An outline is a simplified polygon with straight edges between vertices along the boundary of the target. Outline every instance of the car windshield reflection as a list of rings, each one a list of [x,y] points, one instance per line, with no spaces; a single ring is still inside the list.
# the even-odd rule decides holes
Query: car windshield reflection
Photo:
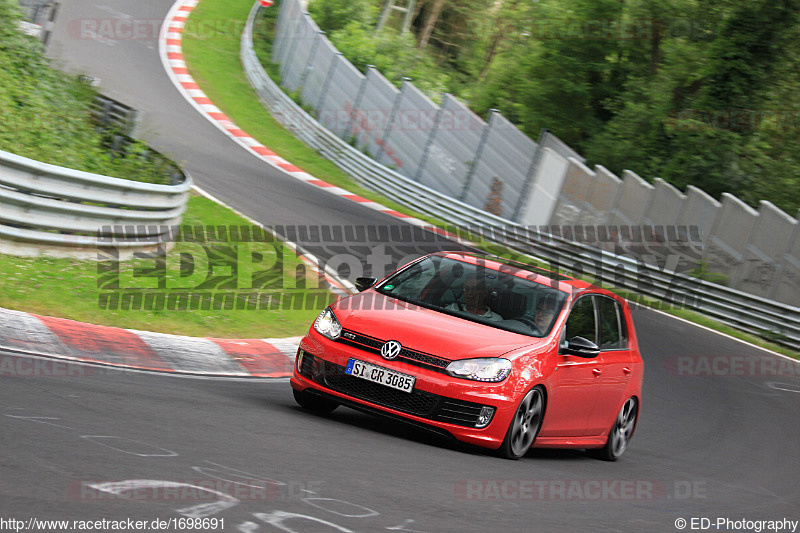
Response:
[[[543,337],[549,334],[567,298],[567,293],[536,281],[537,274],[529,273],[525,278],[515,274],[523,272],[516,268],[501,266],[500,271],[481,263],[474,264],[453,258],[434,255],[417,262],[384,281],[376,287],[377,291],[393,298],[486,325],[534,337]]]

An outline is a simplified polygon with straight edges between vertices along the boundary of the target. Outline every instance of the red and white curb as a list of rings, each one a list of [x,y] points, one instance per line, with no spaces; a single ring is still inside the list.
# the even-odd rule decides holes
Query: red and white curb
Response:
[[[21,354],[131,369],[193,375],[228,377],[284,378],[291,375],[295,355],[300,341],[299,337],[276,339],[221,339],[188,337],[89,324],[65,319],[42,316],[0,308],[0,350]],[[10,363],[7,368],[0,361],[0,375],[14,375],[17,367]]]
[[[162,26],[159,42],[159,51],[164,68],[175,86],[189,103],[220,130],[250,153],[289,176],[317,187],[327,192],[350,200],[368,208],[388,214],[413,225],[430,228],[430,224],[419,219],[392,209],[319,179],[287,161],[260,143],[240,128],[216,106],[200,88],[187,69],[182,50],[182,39],[184,27],[189,16],[200,0],[178,0],[169,11]]]

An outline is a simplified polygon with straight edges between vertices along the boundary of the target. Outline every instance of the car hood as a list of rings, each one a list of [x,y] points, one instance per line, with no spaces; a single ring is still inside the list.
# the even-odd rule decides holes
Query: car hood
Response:
[[[397,300],[373,291],[368,291],[337,302],[332,307],[343,328],[355,332],[382,340],[396,340],[407,348],[452,360],[479,357],[496,357],[521,348],[543,344],[547,340],[503,330]]]

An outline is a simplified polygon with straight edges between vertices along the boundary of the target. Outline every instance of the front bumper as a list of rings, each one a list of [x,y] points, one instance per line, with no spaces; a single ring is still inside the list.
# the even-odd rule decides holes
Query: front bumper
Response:
[[[460,441],[495,449],[501,444],[516,407],[515,399],[507,378],[504,382],[493,384],[474,382],[451,377],[439,371],[396,361],[390,362],[363,350],[311,334],[302,340],[295,364],[291,384],[296,390],[303,391],[307,389],[353,407],[375,413],[387,415],[451,435]],[[346,363],[351,357],[415,376],[416,380],[413,392],[404,392],[345,374]],[[494,411],[491,421],[486,427],[476,427],[484,407],[492,407]]]

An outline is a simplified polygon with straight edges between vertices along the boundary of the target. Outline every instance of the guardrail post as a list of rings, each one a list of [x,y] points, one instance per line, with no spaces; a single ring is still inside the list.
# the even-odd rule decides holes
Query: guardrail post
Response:
[[[511,218],[513,221],[517,221],[523,208],[524,208],[533,185],[533,181],[541,159],[543,148],[542,150],[542,145],[546,137],[549,133],[547,129],[542,129],[528,172],[513,213]]]
[[[60,6],[60,2],[55,2],[51,4],[51,8],[49,14],[48,19],[43,25],[43,30],[42,39],[43,47],[46,48],[49,42],[52,31],[55,25],[55,20]]]
[[[321,110],[328,92],[336,69],[339,62],[343,54],[337,51],[331,60],[331,64],[328,69],[319,100],[315,108],[318,112]]]
[[[310,16],[310,13],[304,12],[297,18],[297,22],[292,33],[292,40],[288,54],[284,64],[290,65],[293,61],[299,39],[297,35],[297,30],[302,22],[303,17]],[[283,63],[281,66],[281,71],[282,83],[284,78],[283,69]]]
[[[473,179],[475,171],[480,161],[486,143],[489,135],[494,117],[498,110],[490,108],[488,121],[484,126],[480,141],[476,151],[476,153],[464,182],[461,193],[458,198],[459,200],[464,201],[468,193],[469,188]]]
[[[404,77],[403,76],[401,88],[395,98],[389,118],[387,122],[386,129],[380,143],[378,151],[375,156],[376,161],[380,159],[384,152],[386,142],[388,141],[388,137],[391,131],[395,117],[399,108],[399,104],[402,99],[406,85],[410,82],[410,78]]]
[[[413,179],[418,182],[421,181],[422,173],[428,157],[430,149],[435,139],[435,136],[439,128],[443,112],[443,107],[439,105],[431,132],[428,137],[417,171]]]
[[[375,65],[367,65],[367,68],[355,99],[351,110],[349,123],[345,132],[345,137],[352,137],[356,118],[357,110],[359,109],[369,81],[368,76],[370,69],[375,69]]]
[[[287,1],[282,1],[280,4],[279,13],[275,23],[275,30],[270,60],[274,63],[279,63],[278,59],[282,52],[282,50],[285,45],[285,32],[284,27],[289,10]]]
[[[317,49],[321,40],[321,35],[325,35],[325,31],[319,30],[317,38],[312,45],[307,64],[300,78],[299,87],[304,87],[306,79],[309,73],[313,68],[312,66],[315,55],[316,55]]]

